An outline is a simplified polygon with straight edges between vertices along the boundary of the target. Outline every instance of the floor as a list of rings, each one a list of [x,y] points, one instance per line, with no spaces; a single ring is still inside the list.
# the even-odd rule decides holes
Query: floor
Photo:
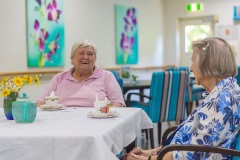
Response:
[[[150,140],[148,139],[147,141],[145,132],[143,132],[141,133],[137,136],[136,142],[135,146],[136,144],[136,147],[139,147],[143,149],[151,149],[150,144]],[[153,128],[154,142],[154,148],[158,147],[159,146],[158,142],[157,125],[158,124],[154,124]],[[162,134],[169,126],[173,126],[177,125],[176,122],[163,122],[162,125]],[[126,150],[125,149],[123,153],[122,153],[123,155],[126,154]]]
[[[151,149],[150,144],[150,140],[148,139],[147,141],[145,132],[142,132],[137,138],[136,145],[137,147],[141,147],[143,149]],[[154,148],[155,148],[159,146],[158,141],[157,125],[158,124],[154,124],[153,130],[154,132]],[[176,122],[163,122],[162,125],[162,135],[163,133],[169,126],[173,126],[177,125]]]

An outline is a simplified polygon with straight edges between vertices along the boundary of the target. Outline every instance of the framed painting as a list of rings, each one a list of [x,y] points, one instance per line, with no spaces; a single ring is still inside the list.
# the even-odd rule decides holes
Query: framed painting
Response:
[[[217,31],[217,36],[223,38],[223,39],[232,40],[236,40],[237,38],[237,27],[233,25],[228,25],[224,26],[226,25],[220,25],[222,26],[218,26]]]
[[[26,0],[27,10],[27,43],[28,65],[30,67],[51,67],[64,66],[64,52],[65,48],[64,41],[64,15],[63,9],[64,7],[63,0]]]
[[[115,5],[115,26],[116,32],[115,30],[116,38],[116,63],[119,64],[137,64],[138,62],[138,31],[137,16],[137,12],[136,8],[117,5]]]

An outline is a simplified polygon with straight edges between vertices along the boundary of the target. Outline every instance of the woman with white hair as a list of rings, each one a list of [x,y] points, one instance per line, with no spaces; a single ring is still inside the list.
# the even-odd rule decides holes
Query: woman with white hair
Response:
[[[91,107],[93,107],[93,103],[96,98],[96,93],[99,100],[103,100],[106,96],[111,102],[110,106],[115,106],[120,107],[125,106],[123,95],[120,87],[116,79],[113,74],[109,71],[101,69],[95,66],[96,58],[96,49],[95,44],[87,40],[77,42],[73,45],[70,58],[73,66],[69,71],[63,72],[57,74],[53,77],[48,86],[38,101],[38,106],[45,104],[45,97],[50,95],[53,90],[59,98],[58,102],[66,106]]]
[[[230,46],[224,39],[213,37],[197,41],[194,42],[192,46],[193,49],[191,71],[195,74],[196,83],[203,86],[206,90],[203,94],[204,99],[202,101],[197,107],[179,126],[171,135],[161,147],[149,150],[143,150],[140,148],[135,148],[127,155],[127,160],[157,160],[157,152],[163,147],[169,144],[192,144],[210,146],[217,146],[225,148],[234,149],[237,141],[240,127],[240,88],[235,77],[237,74],[237,66],[235,58]],[[210,153],[195,151],[172,151],[174,152],[169,152],[164,156],[163,160],[209,160],[232,159],[232,156],[220,154]]]

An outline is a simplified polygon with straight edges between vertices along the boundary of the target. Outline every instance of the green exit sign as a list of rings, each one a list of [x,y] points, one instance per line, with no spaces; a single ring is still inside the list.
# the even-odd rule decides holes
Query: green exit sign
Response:
[[[187,4],[186,6],[186,10],[187,12],[191,12],[202,11],[203,7],[201,3],[190,3],[192,4]]]

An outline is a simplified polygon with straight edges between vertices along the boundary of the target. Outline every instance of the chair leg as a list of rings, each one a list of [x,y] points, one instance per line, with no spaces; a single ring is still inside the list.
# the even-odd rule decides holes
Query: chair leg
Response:
[[[153,132],[153,128],[151,128],[150,130],[149,128],[150,134],[150,144],[152,150],[154,147],[154,141]]]
[[[148,140],[148,130],[146,129],[144,129],[146,136],[146,140]]]
[[[126,153],[130,153],[128,152],[132,151],[132,149],[136,147],[136,138],[134,141],[127,146],[125,147],[126,151]]]
[[[161,130],[162,126],[161,123],[158,123],[158,141],[160,146],[161,142],[161,135],[162,131]]]
[[[193,102],[187,102],[187,115],[188,117],[191,113],[193,106]]]
[[[196,108],[199,104],[199,100],[197,98],[196,103]]]

